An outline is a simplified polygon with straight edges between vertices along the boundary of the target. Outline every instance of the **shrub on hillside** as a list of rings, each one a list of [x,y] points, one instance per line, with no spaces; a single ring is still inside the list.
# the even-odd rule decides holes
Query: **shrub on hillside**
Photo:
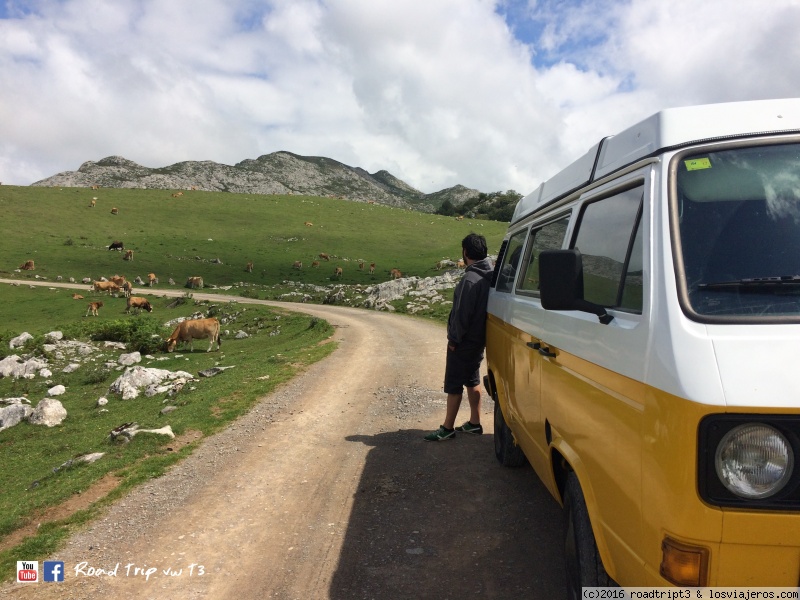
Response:
[[[102,322],[94,324],[93,330],[89,335],[90,339],[97,341],[113,341],[125,343],[129,351],[137,351],[143,354],[158,352],[163,348],[166,333],[159,321],[149,315],[138,315],[132,319],[121,319]]]

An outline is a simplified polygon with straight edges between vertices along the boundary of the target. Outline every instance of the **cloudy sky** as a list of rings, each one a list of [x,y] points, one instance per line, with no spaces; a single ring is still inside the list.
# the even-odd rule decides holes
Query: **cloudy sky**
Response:
[[[383,168],[427,194],[459,183],[486,192],[513,189],[526,194],[600,140],[663,108],[695,104],[800,96],[800,0],[290,0],[0,0],[0,182],[25,185],[63,171],[76,170],[83,162],[117,154],[151,168],[188,160],[211,160],[228,164],[280,150],[330,158],[374,172]]]

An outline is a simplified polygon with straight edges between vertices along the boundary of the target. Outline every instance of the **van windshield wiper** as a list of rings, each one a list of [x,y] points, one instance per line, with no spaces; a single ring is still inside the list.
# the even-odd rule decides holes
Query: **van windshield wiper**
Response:
[[[792,275],[788,276],[780,276],[756,278],[745,278],[737,280],[698,284],[698,289],[717,290],[722,290],[729,289],[738,291],[749,290],[758,290],[774,288],[775,289],[784,289],[787,287],[793,287],[800,286],[800,275]]]

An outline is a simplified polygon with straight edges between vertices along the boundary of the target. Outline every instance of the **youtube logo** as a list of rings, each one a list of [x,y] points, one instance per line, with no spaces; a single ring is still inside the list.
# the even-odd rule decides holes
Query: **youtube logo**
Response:
[[[38,561],[17,561],[17,583],[34,583],[39,581]]]

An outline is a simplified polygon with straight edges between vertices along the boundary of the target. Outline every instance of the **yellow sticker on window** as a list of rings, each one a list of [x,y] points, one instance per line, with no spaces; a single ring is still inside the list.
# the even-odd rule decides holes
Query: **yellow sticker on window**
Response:
[[[690,171],[708,169],[712,166],[708,158],[701,158],[697,159],[684,160],[687,170]]]

